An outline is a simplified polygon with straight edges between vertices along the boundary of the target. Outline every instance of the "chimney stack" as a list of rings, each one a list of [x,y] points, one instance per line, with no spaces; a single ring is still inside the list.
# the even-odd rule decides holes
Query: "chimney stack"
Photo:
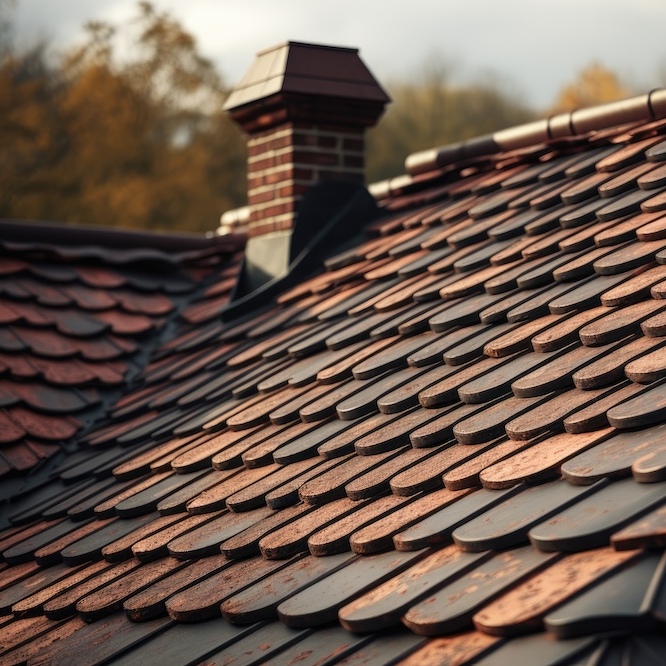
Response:
[[[364,183],[364,130],[376,123],[390,99],[361,60],[356,49],[288,42],[259,53],[246,75],[230,95],[225,106],[231,117],[248,135],[248,237],[253,237],[290,232],[295,224],[298,204],[304,192],[316,183],[325,180],[349,180]]]

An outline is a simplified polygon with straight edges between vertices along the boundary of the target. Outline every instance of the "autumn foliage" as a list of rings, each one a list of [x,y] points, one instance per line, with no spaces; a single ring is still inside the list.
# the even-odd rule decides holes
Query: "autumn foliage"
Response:
[[[454,66],[440,59],[424,65],[420,74],[409,81],[397,81],[387,87],[393,100],[380,124],[370,131],[368,138],[367,163],[370,180],[386,178],[402,173],[405,157],[412,152],[453,143],[533,120],[536,113],[506,88],[487,78],[461,82],[456,80]]]
[[[631,92],[615,73],[597,62],[593,62],[580,71],[572,82],[564,86],[559,93],[552,109],[552,113],[569,111],[614,101],[630,96]]]
[[[245,139],[221,110],[228,91],[212,63],[201,56],[195,40],[170,14],[160,12],[147,2],[139,2],[135,19],[121,26],[100,22],[87,24],[85,42],[54,59],[42,45],[19,53],[10,48],[2,12],[12,0],[0,0],[0,217],[49,220],[149,229],[208,231],[216,228],[221,213],[245,203]],[[388,85],[393,101],[378,127],[368,132],[366,174],[368,183],[404,173],[404,159],[410,152],[478,136],[541,116],[494,78],[457,82],[453,66],[437,58],[421,67],[420,75]],[[584,107],[630,94],[614,73],[594,62],[561,90],[551,112]]]
[[[243,203],[245,184],[244,139],[221,111],[226,91],[213,65],[198,53],[195,41],[170,15],[157,12],[149,3],[140,3],[138,19],[123,28],[122,42],[117,27],[104,23],[89,23],[85,43],[52,64],[39,47],[21,55],[6,54],[0,70],[0,217],[45,219],[136,228],[207,230],[215,228],[221,212]],[[120,55],[119,50],[131,36],[130,45]]]

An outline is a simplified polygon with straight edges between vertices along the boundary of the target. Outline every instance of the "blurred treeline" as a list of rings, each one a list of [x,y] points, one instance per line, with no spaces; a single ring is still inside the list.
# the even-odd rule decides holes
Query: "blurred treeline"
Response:
[[[88,24],[85,43],[57,58],[48,57],[43,45],[18,53],[6,50],[0,69],[0,217],[26,218],[151,229],[213,230],[222,211],[242,203],[245,190],[245,141],[222,111],[226,90],[213,64],[200,55],[195,40],[171,16],[157,11],[148,3],[140,3],[138,17],[121,30],[104,22]]]
[[[535,110],[522,101],[520,94],[513,92],[510,83],[488,74],[475,80],[456,83],[456,68],[437,60],[424,65],[415,80],[408,82],[398,82],[388,87],[393,101],[381,123],[368,134],[367,160],[370,182],[402,173],[405,156],[412,152],[468,139],[557,113],[620,99],[632,94],[615,73],[595,62],[581,70],[574,81],[562,88],[553,104],[547,110]]]
[[[228,89],[213,64],[201,55],[195,40],[173,16],[156,10],[149,2],[139,2],[136,19],[123,26],[92,22],[86,28],[86,40],[79,46],[55,58],[43,44],[19,51],[12,47],[9,0],[0,0],[0,217],[49,220],[136,228],[202,231],[215,229],[220,213],[245,203],[245,139],[221,111]],[[545,113],[533,110],[494,78],[456,83],[452,66],[438,61],[423,67],[420,77],[387,85],[393,101],[378,127],[369,132],[367,146],[367,182],[402,174],[405,156],[414,151],[461,140],[528,121]],[[573,108],[628,95],[615,75],[599,65],[591,65],[561,93],[550,111]]]
[[[379,180],[403,173],[405,156],[413,152],[464,140],[534,120],[539,114],[520,100],[520,95],[511,93],[510,86],[486,77],[457,83],[457,67],[438,58],[424,64],[419,73],[413,80],[389,82],[386,86],[393,101],[379,125],[368,133],[366,153],[369,181]]]

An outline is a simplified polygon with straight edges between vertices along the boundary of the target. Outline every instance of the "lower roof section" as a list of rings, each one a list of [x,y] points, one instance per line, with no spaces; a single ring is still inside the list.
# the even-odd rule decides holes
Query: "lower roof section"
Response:
[[[78,437],[95,423],[126,388],[148,360],[152,349],[190,301],[202,299],[197,308],[222,309],[233,285],[243,239],[233,236],[217,239],[180,235],[153,234],[96,228],[83,228],[23,221],[2,220],[0,226],[0,477],[14,477],[13,490],[21,483],[16,479],[39,467],[63,449],[72,451]],[[214,281],[214,289],[206,296],[199,285]]]

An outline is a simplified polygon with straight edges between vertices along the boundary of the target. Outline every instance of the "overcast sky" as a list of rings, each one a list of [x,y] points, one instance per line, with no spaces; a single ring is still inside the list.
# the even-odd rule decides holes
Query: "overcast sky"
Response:
[[[583,67],[595,60],[617,72],[639,92],[661,84],[658,73],[666,71],[666,0],[383,0],[152,0],[156,7],[169,10],[197,39],[202,53],[214,61],[229,85],[239,80],[257,51],[286,40],[308,41],[359,48],[363,59],[381,82],[415,74],[432,55],[453,62],[461,75],[475,76],[481,74],[498,76],[525,101],[541,108],[551,104],[559,88]],[[81,38],[81,27],[88,19],[122,20],[136,14],[136,0],[15,0],[14,28],[21,41],[48,36],[57,47],[70,44]]]

